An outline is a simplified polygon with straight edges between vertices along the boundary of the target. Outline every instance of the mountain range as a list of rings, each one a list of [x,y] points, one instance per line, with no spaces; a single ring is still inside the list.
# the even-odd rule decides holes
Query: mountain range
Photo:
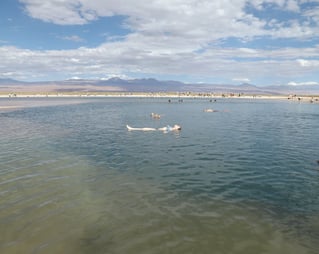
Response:
[[[265,86],[261,87],[246,83],[239,85],[198,83],[190,84],[177,81],[161,81],[153,78],[143,79],[129,79],[111,78],[106,80],[80,79],[72,79],[60,81],[25,82],[12,79],[0,79],[0,92],[84,92],[164,92],[184,92],[207,93],[232,93],[236,94],[240,93],[247,94],[272,95],[286,95],[290,94],[305,95],[319,95],[319,85],[297,85]]]

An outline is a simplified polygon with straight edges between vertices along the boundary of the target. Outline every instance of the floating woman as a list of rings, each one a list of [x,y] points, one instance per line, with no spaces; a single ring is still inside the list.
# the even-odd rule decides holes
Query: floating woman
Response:
[[[156,130],[166,132],[175,131],[179,131],[181,130],[181,126],[176,124],[173,126],[167,125],[167,126],[159,128],[144,127],[138,128],[132,127],[128,125],[126,125],[127,129],[130,131],[158,131]]]
[[[156,113],[151,113],[151,117],[154,119],[160,119],[161,117],[161,115]]]

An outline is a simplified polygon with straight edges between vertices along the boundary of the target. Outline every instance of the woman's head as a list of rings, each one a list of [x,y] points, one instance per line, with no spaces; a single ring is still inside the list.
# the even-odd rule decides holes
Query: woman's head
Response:
[[[181,126],[176,124],[175,124],[173,128],[176,130],[181,130]]]

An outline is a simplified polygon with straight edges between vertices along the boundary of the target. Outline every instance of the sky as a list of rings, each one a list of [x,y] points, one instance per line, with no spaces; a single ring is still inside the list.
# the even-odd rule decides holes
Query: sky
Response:
[[[0,78],[9,78],[24,81],[47,81],[71,79],[106,79],[117,77],[125,79],[144,78],[155,78],[161,80],[173,80],[190,83],[235,84],[247,83],[259,86],[276,85],[319,85],[319,0],[310,1],[305,0],[172,0],[32,0],[0,0]]]

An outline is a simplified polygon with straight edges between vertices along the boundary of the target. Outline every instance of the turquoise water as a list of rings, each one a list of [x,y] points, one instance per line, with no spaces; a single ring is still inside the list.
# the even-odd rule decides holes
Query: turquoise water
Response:
[[[3,99],[0,105],[17,105],[22,108],[0,110],[0,253],[140,253],[299,253],[318,253],[319,245],[319,152],[319,105],[286,101],[270,100],[220,99],[211,104],[208,99],[184,99],[181,104],[174,98],[170,104],[167,99],[153,98],[140,98],[18,99]],[[136,127],[159,127],[179,123],[183,129],[179,132],[149,132],[127,131],[126,124]],[[161,120],[155,120],[149,116],[151,112],[162,114]],[[203,112],[208,107],[219,111],[212,113]]]

